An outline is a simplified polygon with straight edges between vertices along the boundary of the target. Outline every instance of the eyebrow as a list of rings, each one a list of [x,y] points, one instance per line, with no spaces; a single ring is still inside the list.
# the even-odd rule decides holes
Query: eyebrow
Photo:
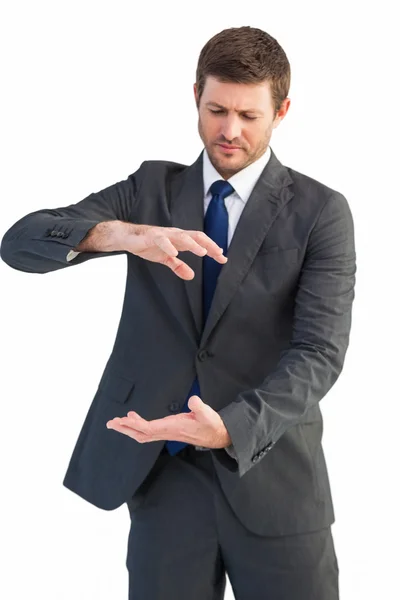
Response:
[[[235,112],[244,113],[250,112],[257,113],[263,115],[263,112],[257,109],[252,108],[248,108],[241,111],[236,110]],[[206,106],[214,106],[224,110],[227,110],[226,107],[215,102],[214,102],[211,101],[206,103]]]

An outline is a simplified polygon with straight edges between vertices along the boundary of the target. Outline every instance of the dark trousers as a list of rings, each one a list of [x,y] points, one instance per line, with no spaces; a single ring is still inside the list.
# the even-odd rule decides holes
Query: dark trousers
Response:
[[[245,528],[237,518],[226,499],[216,476],[210,451],[196,451],[193,446],[189,446],[173,457],[163,450],[138,492],[140,501],[136,507],[128,503],[131,519],[126,565],[129,573],[129,600],[223,600],[227,573],[236,600],[339,600],[338,565],[330,527],[310,533],[272,537],[256,535]]]

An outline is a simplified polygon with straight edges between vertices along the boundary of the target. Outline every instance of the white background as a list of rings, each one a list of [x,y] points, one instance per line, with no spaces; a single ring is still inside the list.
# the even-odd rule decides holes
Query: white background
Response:
[[[355,221],[358,268],[350,345],[341,377],[321,403],[324,419],[324,448],[330,476],[336,516],[332,530],[339,562],[341,600],[393,598],[398,594],[399,495],[397,490],[399,394],[398,387],[399,298],[397,292],[399,268],[398,100],[395,2],[222,2],[72,2],[37,2],[3,2],[1,12],[1,236],[20,216],[38,209],[66,206],[129,176],[147,159],[163,159],[192,164],[202,149],[192,88],[198,56],[207,40],[222,29],[247,25],[262,28],[279,40],[292,65],[291,106],[285,119],[272,135],[271,146],[281,162],[345,194]],[[129,578],[125,564],[130,519],[126,505],[113,512],[99,510],[61,485],[76,440],[113,343],[121,311],[125,280],[126,257],[117,255],[44,275],[22,273],[0,262],[1,294],[1,471],[0,516],[2,567],[0,596],[5,599],[39,598],[43,600],[126,600]],[[226,600],[234,598],[228,581]]]

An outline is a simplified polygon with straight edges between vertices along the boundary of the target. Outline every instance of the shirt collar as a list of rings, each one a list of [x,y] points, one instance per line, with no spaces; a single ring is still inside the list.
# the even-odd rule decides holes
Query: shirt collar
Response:
[[[258,159],[231,177],[227,180],[234,188],[236,193],[243,202],[246,203],[253,189],[270,158],[272,152],[269,145],[266,152]],[[203,158],[203,170],[204,196],[206,197],[212,184],[216,181],[223,179],[212,164],[204,147]]]

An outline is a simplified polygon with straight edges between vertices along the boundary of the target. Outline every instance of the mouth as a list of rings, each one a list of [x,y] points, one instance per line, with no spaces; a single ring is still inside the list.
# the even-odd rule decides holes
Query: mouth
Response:
[[[229,154],[237,152],[242,149],[240,147],[230,146],[222,144],[218,144],[219,147],[225,152]]]

